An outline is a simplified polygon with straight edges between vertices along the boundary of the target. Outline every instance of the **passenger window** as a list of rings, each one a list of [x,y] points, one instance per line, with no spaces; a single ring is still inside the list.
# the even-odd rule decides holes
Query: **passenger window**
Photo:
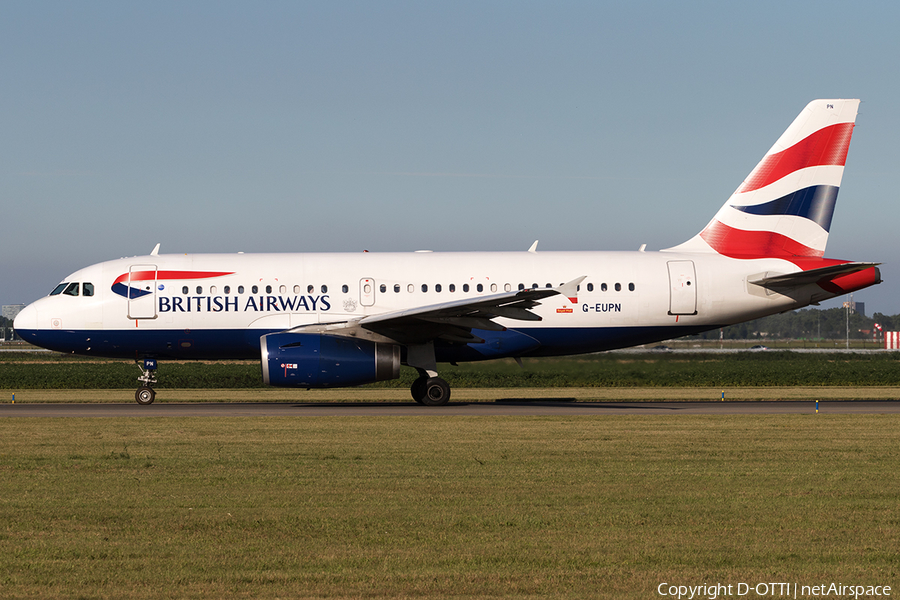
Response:
[[[421,289],[423,293],[427,293],[428,289],[428,288],[427,284],[422,284],[421,287]]]
[[[504,287],[504,289],[506,292],[510,292],[512,288],[511,289],[511,284],[507,283],[506,283]]]
[[[299,285],[295,285],[293,288],[293,293],[296,294],[300,294],[301,292],[301,288]]]
[[[476,288],[479,293],[483,292],[483,284],[479,283]]]
[[[379,288],[381,293],[385,293],[387,288],[385,284],[380,284],[380,288]]]
[[[215,295],[217,292],[217,287],[215,286],[211,286],[209,291],[210,295]]]
[[[266,290],[266,294],[271,294],[273,289],[271,285],[267,285],[265,289]]]
[[[238,294],[243,294],[245,290],[244,291],[244,286],[239,286],[238,289]]]
[[[255,285],[251,287],[251,293],[253,294],[257,294],[259,290],[258,286]]]
[[[621,292],[621,285],[620,283],[616,283],[615,286],[615,291],[619,292],[620,290]]]
[[[395,284],[393,289],[395,293],[399,293],[401,288],[399,284]]]
[[[465,292],[469,292],[469,284],[464,284],[463,287],[463,291]]]
[[[224,294],[228,295],[228,293],[229,295],[231,290],[230,286],[224,286]]]
[[[308,285],[307,289],[307,293],[312,294],[314,290],[314,286],[312,285]]]
[[[287,288],[285,285],[281,285],[279,288],[279,293],[282,294],[286,294],[287,292]]]
[[[587,290],[588,292],[592,292],[594,289],[593,283],[588,283],[587,286]]]
[[[324,283],[321,287],[321,293],[323,294],[327,293],[328,289],[326,284],[325,286]]]
[[[92,283],[85,282],[82,287],[82,293],[84,297],[90,297],[94,295],[94,287]]]
[[[435,287],[435,292],[439,293],[442,291],[442,287],[441,284],[436,284]]]
[[[75,296],[76,298],[79,294],[79,283],[70,283],[63,292],[64,295]]]
[[[184,295],[188,295],[189,294],[189,290],[188,286],[183,286],[182,291],[182,292]]]
[[[518,286],[518,290],[520,290],[520,291],[525,289],[525,287],[523,283],[519,283]]]
[[[196,293],[199,295],[201,295],[203,290],[202,286],[197,286],[196,289]]]
[[[606,283],[602,283],[601,286],[601,290],[602,292],[606,292],[608,288]]]
[[[345,294],[349,292],[349,288],[348,285],[344,284],[343,284],[341,289],[343,294],[344,292]]]
[[[68,283],[63,282],[65,283],[61,283],[48,295],[53,296],[58,295],[62,293],[64,289],[68,286]]]
[[[456,287],[455,284],[449,284],[448,288],[449,292],[453,293],[454,292],[456,291]]]
[[[537,283],[533,283],[531,287],[531,289],[537,289],[539,287]]]
[[[414,285],[412,284],[408,284],[407,288],[409,293],[412,293],[414,290]]]
[[[633,292],[635,289],[635,284],[633,283],[629,283],[628,288],[630,289],[628,290]]]

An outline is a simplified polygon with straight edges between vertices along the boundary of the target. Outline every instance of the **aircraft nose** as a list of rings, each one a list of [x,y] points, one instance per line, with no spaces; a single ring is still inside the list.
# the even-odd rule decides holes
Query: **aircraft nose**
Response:
[[[15,318],[13,326],[18,335],[23,339],[26,339],[26,332],[31,331],[36,331],[38,328],[38,312],[33,303],[23,308]]]

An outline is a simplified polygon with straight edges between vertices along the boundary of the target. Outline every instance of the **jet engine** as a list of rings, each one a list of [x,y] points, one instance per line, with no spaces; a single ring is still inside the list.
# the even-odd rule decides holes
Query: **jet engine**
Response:
[[[266,384],[279,387],[295,387],[318,388],[352,386],[398,378],[400,373],[400,347],[396,345],[376,343],[368,340],[315,333],[289,333],[284,332],[261,336],[261,342],[263,379]]]

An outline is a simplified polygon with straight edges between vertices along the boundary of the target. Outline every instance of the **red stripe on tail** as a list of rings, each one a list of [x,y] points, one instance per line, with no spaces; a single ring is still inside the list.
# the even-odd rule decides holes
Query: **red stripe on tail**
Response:
[[[748,177],[739,189],[738,193],[749,192],[766,186],[800,169],[816,166],[844,166],[845,164],[854,125],[853,123],[840,123],[820,129],[792,146],[782,151],[765,157]]]
[[[718,221],[715,221],[699,234],[717,253],[733,258],[742,258],[789,257],[800,256],[821,258],[824,252],[807,246],[779,233],[768,231],[746,231],[730,227]]]

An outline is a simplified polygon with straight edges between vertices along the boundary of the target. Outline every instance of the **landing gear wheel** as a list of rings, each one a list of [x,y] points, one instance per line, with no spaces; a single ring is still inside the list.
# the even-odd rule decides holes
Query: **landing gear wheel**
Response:
[[[426,393],[425,387],[429,377],[423,376],[417,378],[413,383],[411,387],[411,394],[416,403],[423,404],[423,399]]]
[[[450,397],[450,387],[446,381],[438,377],[428,378],[425,384],[425,392],[422,398],[421,403],[426,406],[442,406],[448,404]]]
[[[148,405],[152,404],[155,398],[155,392],[152,388],[147,386],[143,386],[136,391],[135,395],[135,399],[138,404],[143,405]]]

